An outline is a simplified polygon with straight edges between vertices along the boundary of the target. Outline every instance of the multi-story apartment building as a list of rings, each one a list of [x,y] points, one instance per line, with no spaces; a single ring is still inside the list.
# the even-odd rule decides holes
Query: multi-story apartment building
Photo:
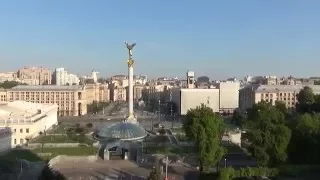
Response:
[[[54,74],[53,72],[54,84],[59,85],[79,85],[80,81],[80,79],[76,75],[68,73],[64,68],[56,68]]]
[[[251,85],[245,87],[239,91],[239,105],[240,109],[245,111],[247,109],[252,107],[252,105],[262,101],[269,102],[273,104],[274,105],[276,101],[282,101],[289,108],[295,108],[295,106],[297,102],[297,95],[304,86],[302,85]],[[320,92],[320,85],[311,85],[308,87],[312,88],[315,94],[319,94]]]
[[[126,96],[127,92],[126,88],[121,86],[111,86],[110,91],[110,100],[115,102],[116,101],[125,101],[127,100]]]
[[[25,144],[29,140],[39,135],[39,132],[43,132],[51,128],[55,124],[57,124],[57,105],[47,105],[34,103],[30,103],[21,101],[16,101],[14,102],[0,103],[0,128],[11,128],[12,134],[10,138],[12,147]]]
[[[36,85],[51,84],[52,77],[52,73],[49,69],[42,67],[26,67],[19,69],[17,73],[17,77],[24,82],[30,85]]]
[[[87,113],[87,107],[86,90],[84,86],[64,86],[46,85],[32,86],[24,85],[20,85],[10,89],[6,89],[6,101],[25,101],[34,103],[47,104],[58,104],[58,116],[79,116],[83,115]]]
[[[86,84],[85,86],[86,96],[86,100],[88,104],[92,103],[93,101],[100,102],[109,102],[110,100],[110,91],[107,84],[101,84],[98,83],[94,84]]]

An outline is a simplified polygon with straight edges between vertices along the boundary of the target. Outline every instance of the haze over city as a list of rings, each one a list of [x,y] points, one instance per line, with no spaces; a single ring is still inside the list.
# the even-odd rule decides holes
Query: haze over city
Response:
[[[2,0],[0,6],[0,179],[21,180],[95,180],[107,179],[122,180],[262,180],[279,179],[319,180],[320,174],[320,77],[319,73],[320,17],[320,1],[276,0],[193,1],[107,0],[25,0],[15,1]]]
[[[319,53],[318,49],[320,40],[318,19],[320,15],[318,9],[320,2],[313,0],[308,1],[288,0],[278,1],[274,0],[266,1],[257,1],[249,0],[226,2],[228,1],[192,1],[187,0],[182,2],[165,0],[161,1],[122,1],[100,0],[87,1],[71,0],[66,1],[58,0],[48,2],[40,0],[18,1],[1,1],[0,14],[0,58],[2,63],[0,71],[13,71],[25,65],[40,65],[53,69],[57,67],[64,67],[82,76],[95,67],[104,76],[127,73],[123,67],[126,61],[126,51],[123,44],[125,40],[138,43],[135,49],[136,73],[143,73],[151,77],[158,77],[163,75],[184,77],[186,70],[194,70],[199,75],[206,75],[215,79],[230,77],[242,77],[246,75],[292,75],[302,77],[317,76],[319,63],[318,59]]]

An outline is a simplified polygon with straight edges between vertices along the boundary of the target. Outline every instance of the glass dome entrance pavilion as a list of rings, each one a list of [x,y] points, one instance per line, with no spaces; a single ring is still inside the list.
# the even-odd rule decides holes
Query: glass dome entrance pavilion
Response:
[[[98,140],[100,144],[99,152],[99,156],[103,159],[108,160],[113,156],[120,156],[124,159],[137,159],[137,153],[138,146],[134,142],[143,140],[147,135],[147,133],[145,129],[137,124],[126,121],[122,122],[118,123],[108,126],[103,127],[97,132],[93,134],[94,139]]]

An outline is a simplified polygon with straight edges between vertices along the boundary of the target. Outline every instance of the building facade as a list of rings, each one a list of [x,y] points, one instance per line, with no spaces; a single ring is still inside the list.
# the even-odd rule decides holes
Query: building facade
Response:
[[[272,103],[274,106],[276,101],[280,101],[284,103],[285,104],[287,108],[295,108],[297,102],[297,96],[302,89],[303,89],[304,85],[251,85],[245,87],[239,91],[239,105],[241,110],[245,111],[245,110],[262,101]],[[311,85],[308,87],[312,88],[314,93],[316,94],[320,94],[320,85]]]
[[[58,116],[79,116],[87,114],[87,107],[86,90],[84,86],[64,86],[46,85],[32,86],[24,85],[20,85],[11,89],[5,90],[7,91],[6,100],[11,102],[12,101],[25,101],[33,103],[48,104],[46,105],[54,104],[58,104]]]
[[[222,82],[218,83],[219,95],[219,102],[220,112],[223,113],[233,113],[235,109],[237,109],[239,106],[239,95],[240,83],[236,81],[224,81],[226,82]]]
[[[52,78],[52,73],[49,69],[42,67],[26,67],[19,69],[17,73],[17,76],[21,81],[30,85],[38,85],[51,84]]]
[[[80,79],[76,75],[68,73],[64,68],[56,68],[54,73],[53,74],[54,80],[54,84],[59,85],[79,85],[80,81]]]
[[[11,143],[12,147],[16,147],[16,146],[25,144],[31,139],[39,135],[40,132],[44,132],[52,127],[53,125],[58,123],[57,118],[57,105],[48,105],[18,101],[8,102],[0,105],[0,127],[5,128],[10,128],[12,132],[11,139]]]
[[[188,110],[195,108],[200,105],[203,104],[210,108],[215,112],[219,112],[220,108],[219,107],[219,89],[185,89],[175,88],[171,90],[171,94],[172,102],[174,102],[177,106],[177,111],[179,115],[186,115]]]

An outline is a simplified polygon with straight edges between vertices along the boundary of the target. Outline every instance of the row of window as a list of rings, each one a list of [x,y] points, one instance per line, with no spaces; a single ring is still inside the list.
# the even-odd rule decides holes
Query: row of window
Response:
[[[294,98],[296,94],[294,93],[276,93],[277,98],[279,95],[280,97],[285,96],[291,97],[291,94]],[[268,93],[264,94],[262,93],[261,95],[262,99],[265,95],[265,97],[269,97],[269,94]],[[273,97],[273,94],[270,94],[270,97]]]
[[[41,94],[42,95],[46,94],[47,95],[51,94],[52,95],[56,94],[57,95],[70,95],[74,96],[74,92],[69,93],[71,92],[10,92],[11,95],[15,94],[13,93],[17,94],[21,93],[22,95],[26,94],[27,95],[31,94],[32,95],[36,94],[37,95]]]
[[[24,132],[29,133],[29,128],[26,128],[26,131]],[[23,129],[21,127],[20,132],[21,133],[23,133]],[[16,131],[18,130],[14,129],[14,133],[18,132]]]
[[[23,144],[24,142],[24,140],[22,139],[20,139],[20,144]],[[14,140],[14,144],[17,144],[17,140],[15,138]]]

